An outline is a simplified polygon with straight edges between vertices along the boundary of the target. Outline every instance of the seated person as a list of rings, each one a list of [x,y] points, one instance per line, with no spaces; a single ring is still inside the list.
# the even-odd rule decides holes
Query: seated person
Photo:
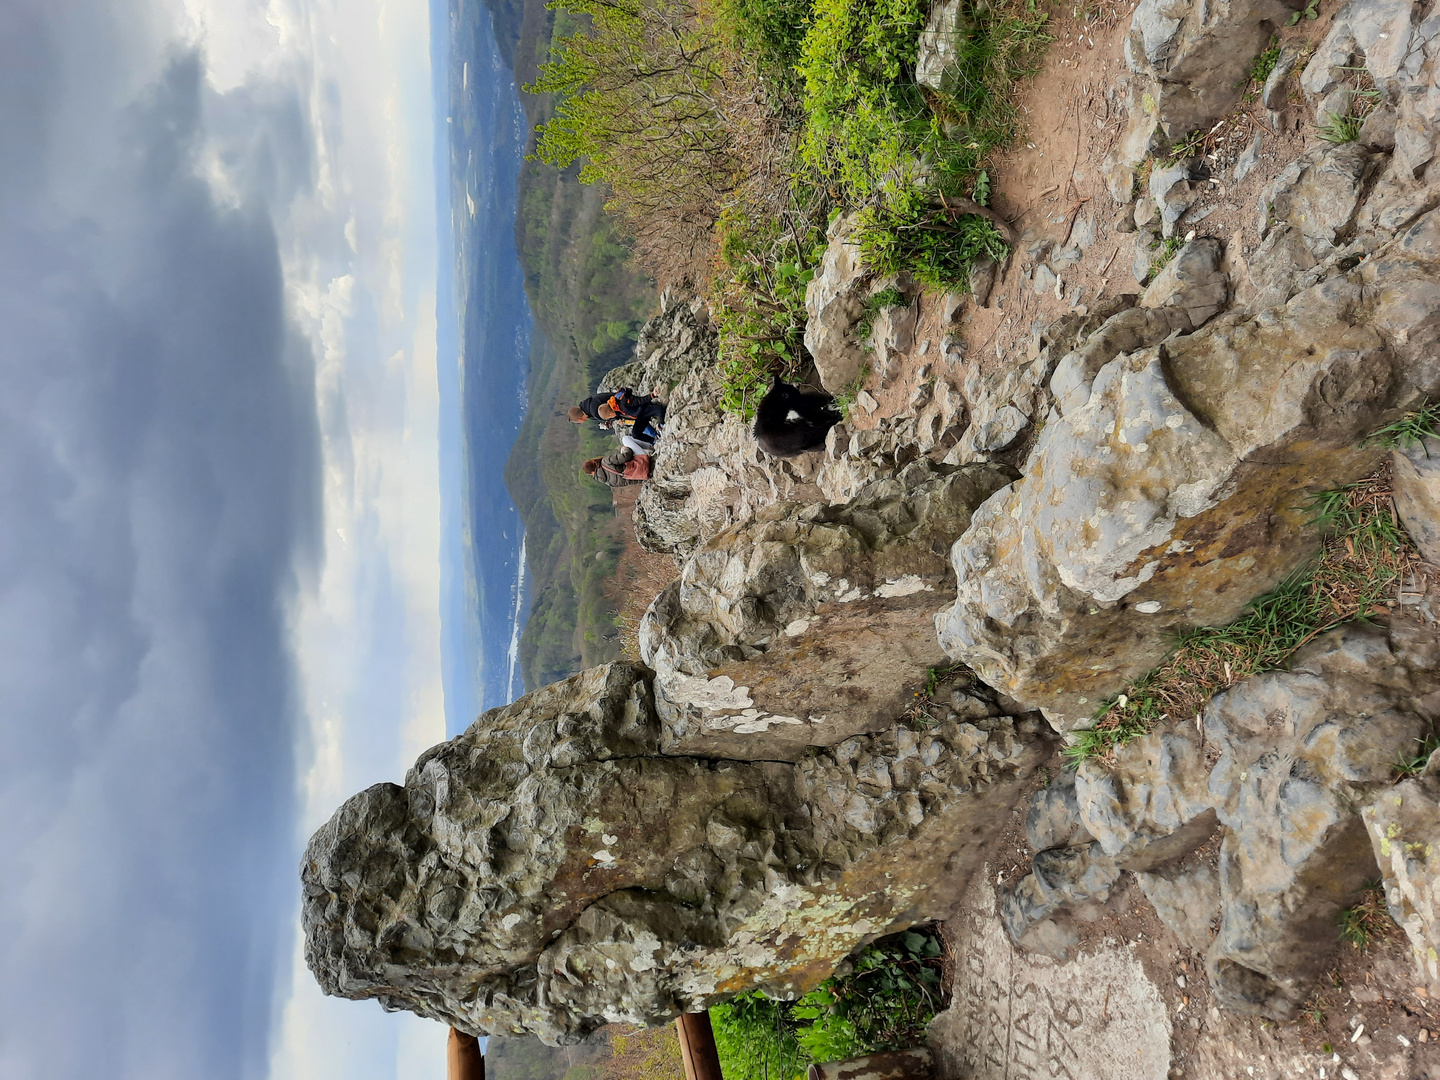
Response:
[[[621,487],[640,483],[649,478],[651,461],[647,455],[637,453],[626,445],[602,457],[587,460],[581,468],[585,474],[612,487]]]
[[[653,455],[655,447],[655,439],[623,432],[620,440],[623,447],[629,448],[636,454]]]
[[[613,397],[611,401],[598,406],[597,412],[603,426],[614,425],[638,438],[644,439],[653,443],[660,435],[665,413],[665,405],[648,401],[637,405],[628,402],[626,406],[632,410],[628,413],[616,409]]]

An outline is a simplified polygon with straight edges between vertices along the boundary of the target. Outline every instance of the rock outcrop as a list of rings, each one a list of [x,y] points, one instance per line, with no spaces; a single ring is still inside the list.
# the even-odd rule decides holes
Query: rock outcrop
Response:
[[[762,453],[746,421],[721,409],[722,379],[717,366],[718,342],[703,301],[667,297],[663,312],[643,326],[636,345],[637,360],[609,372],[601,382],[607,386],[628,385],[640,392],[656,394],[667,403],[666,431],[655,456],[651,480],[641,488],[633,517],[637,538],[647,550],[685,556],[711,536],[735,522],[746,520],[762,507],[798,494],[812,493],[819,454],[783,460]]]
[[[1440,749],[1432,753],[1419,777],[1400,783],[1376,797],[1361,813],[1384,881],[1388,910],[1406,934],[1414,954],[1419,974],[1433,988],[1440,988]]]
[[[1436,797],[1436,784],[1423,778],[1393,787],[1395,763],[1416,747],[1440,717],[1440,636],[1434,622],[1409,613],[1393,616],[1389,628],[1355,625],[1331,632],[1297,653],[1289,669],[1245,679],[1210,702],[1200,729],[1188,723],[1170,725],[1078,767],[1071,796],[1045,793],[1031,804],[1032,842],[1039,849],[1031,873],[1003,891],[1001,909],[1007,928],[1020,947],[1049,952],[1056,936],[1044,924],[1069,905],[1106,894],[1124,870],[1132,870],[1162,919],[1205,959],[1217,1002],[1229,1008],[1276,1018],[1288,1018],[1309,995],[1339,942],[1335,930],[1340,910],[1353,902],[1381,863],[1395,915],[1410,935],[1423,971],[1437,930]],[[1218,861],[1200,857],[1218,834]]]
[[[1384,451],[1363,439],[1377,425],[1440,390],[1440,373],[1430,349],[1440,323],[1440,215],[1432,210],[1392,242],[1373,244],[1373,253],[1347,272],[1340,249],[1328,257],[1329,275],[1293,296],[1284,306],[1258,314],[1229,311],[1192,333],[1105,360],[1110,348],[1126,347],[1118,327],[1098,334],[1105,348],[1059,363],[1051,389],[1060,402],[1022,467],[1025,477],[981,506],[953,551],[959,598],[936,618],[941,644],[993,686],[1068,729],[1161,659],[1174,630],[1228,622],[1315,551],[1319,541],[1301,508],[1306,491],[1345,485],[1374,469]],[[1194,304],[1181,290],[1150,311],[1166,322],[1126,329],[1139,337],[1209,310],[1219,282],[1202,277]],[[1087,370],[1103,359],[1090,384]]]
[[[892,479],[874,482],[845,505],[777,503],[712,538],[689,559],[679,579],[657,598],[641,621],[642,658],[656,670],[656,697],[666,751],[735,758],[796,760],[810,748],[891,726],[911,704],[929,666],[943,662],[929,615],[954,586],[945,552],[952,537],[963,531],[974,508],[1015,475],[1002,466],[978,464],[956,469],[917,461]]]
[[[1392,475],[1395,507],[1401,520],[1423,557],[1431,563],[1440,566],[1440,438],[1429,437],[1397,448],[1392,455]]]
[[[902,725],[811,753],[798,763],[665,756],[647,669],[615,663],[541,689],[505,708],[488,711],[466,733],[421,755],[403,785],[378,784],[348,800],[311,840],[301,867],[306,960],[327,994],[379,1000],[387,1009],[407,1009],[475,1034],[532,1033],[553,1044],[574,1041],[609,1021],[653,1025],[753,988],[792,998],[817,984],[853,949],[888,931],[949,914],[984,854],[992,820],[1014,806],[1022,780],[1049,751],[1035,725],[995,716],[934,723],[919,731]]]
[[[867,272],[862,264],[859,247],[853,236],[853,215],[841,215],[832,222],[828,231],[828,245],[816,274],[806,287],[807,319],[804,342],[813,359],[822,385],[832,393],[838,393],[855,383],[866,363],[866,356],[854,330],[865,313],[865,305],[870,293]]]

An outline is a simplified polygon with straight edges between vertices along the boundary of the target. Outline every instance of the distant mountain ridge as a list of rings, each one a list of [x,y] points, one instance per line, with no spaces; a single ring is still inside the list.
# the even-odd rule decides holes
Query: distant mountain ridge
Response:
[[[506,484],[526,527],[531,608],[520,642],[520,665],[527,691],[619,656],[618,635],[604,585],[613,575],[622,545],[609,492],[580,474],[580,463],[609,449],[614,441],[591,427],[579,428],[565,420],[564,408],[592,392],[600,375],[631,357],[637,329],[656,304],[655,287],[627,265],[628,249],[603,211],[604,190],[578,183],[578,166],[562,171],[537,161],[525,161],[520,169],[515,238],[525,276],[525,291],[539,332],[532,336],[527,389],[529,408],[503,473]],[[573,32],[577,24],[569,12],[548,10],[542,0],[487,0],[500,53],[510,62],[518,86],[533,83],[556,35]],[[527,149],[533,149],[535,126],[547,120],[554,109],[548,95],[521,94],[531,132]]]

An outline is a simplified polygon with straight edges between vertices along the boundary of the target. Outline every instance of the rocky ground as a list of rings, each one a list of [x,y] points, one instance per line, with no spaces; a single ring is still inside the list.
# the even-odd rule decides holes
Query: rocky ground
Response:
[[[603,667],[531,694],[422,758],[405,782],[356,795],[312,841],[305,865],[307,958],[328,992],[372,998],[478,1031],[528,1031],[566,1041],[609,1022],[654,1023],[754,986],[783,997],[811,987],[860,942],[921,919],[946,919],[956,969],[953,1006],[931,1029],[943,1077],[1440,1077],[1440,752],[1397,775],[1440,719],[1440,439],[1393,451],[1370,436],[1440,396],[1439,15],[1406,0],[1355,0],[1299,16],[1281,0],[1142,2],[1062,11],[1048,65],[1023,100],[1031,135],[997,166],[994,206],[1018,236],[1009,260],[975,269],[968,293],[935,294],[866,273],[842,216],[806,300],[816,381],[838,393],[869,373],[825,451],[786,461],[765,457],[740,419],[719,412],[715,335],[702,300],[671,295],[640,337],[635,362],[606,378],[669,400],[655,476],[635,497],[636,539],[680,568],[638,624],[640,664]],[[1395,490],[1388,521],[1409,535],[1402,574],[1369,619],[1316,628],[1278,671],[1225,676],[1191,711],[1160,715],[1146,735],[1062,769],[1101,707],[1157,665],[1188,629],[1227,624],[1322,550],[1308,497],[1372,477]],[[1363,952],[1341,944],[1337,918],[1379,878],[1398,929]],[[859,341],[866,298],[890,287],[908,294]],[[1317,138],[1337,113],[1355,117],[1350,141]],[[1269,47],[1276,64],[1264,83],[1249,80],[1253,58]]]

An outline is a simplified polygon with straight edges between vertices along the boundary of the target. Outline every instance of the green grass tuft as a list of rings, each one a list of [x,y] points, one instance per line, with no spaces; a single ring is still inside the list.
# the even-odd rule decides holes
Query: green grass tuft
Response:
[[[1398,936],[1399,928],[1390,915],[1382,883],[1377,880],[1367,884],[1360,899],[1356,904],[1342,910],[1339,915],[1340,937],[1357,949],[1366,950],[1374,943],[1391,939]]]
[[[1420,444],[1427,438],[1440,436],[1440,402],[1432,403],[1426,402],[1421,408],[1410,413],[1393,423],[1377,430],[1369,437],[1388,448],[1406,447]]]
[[[1348,114],[1344,115],[1330,114],[1328,122],[1316,126],[1317,136],[1324,141],[1337,145],[1357,141],[1364,120]]]
[[[1377,613],[1394,593],[1398,581],[1409,575],[1417,559],[1413,546],[1393,516],[1388,477],[1379,474],[1361,482],[1311,496],[1308,506],[1314,524],[1327,533],[1320,556],[1254,601],[1245,615],[1226,626],[1200,628],[1183,635],[1170,655],[1160,666],[1101,707],[1091,728],[1073,733],[1076,740],[1064,753],[1071,768],[1088,758],[1102,757],[1171,717],[1183,722],[1199,715],[1212,696],[1248,676],[1282,667],[1297,649],[1324,632]]]
[[[1417,740],[1415,753],[1402,755],[1396,763],[1395,770],[1396,779],[1401,780],[1418,776],[1423,770],[1434,752],[1440,748],[1440,739],[1433,732]]]

